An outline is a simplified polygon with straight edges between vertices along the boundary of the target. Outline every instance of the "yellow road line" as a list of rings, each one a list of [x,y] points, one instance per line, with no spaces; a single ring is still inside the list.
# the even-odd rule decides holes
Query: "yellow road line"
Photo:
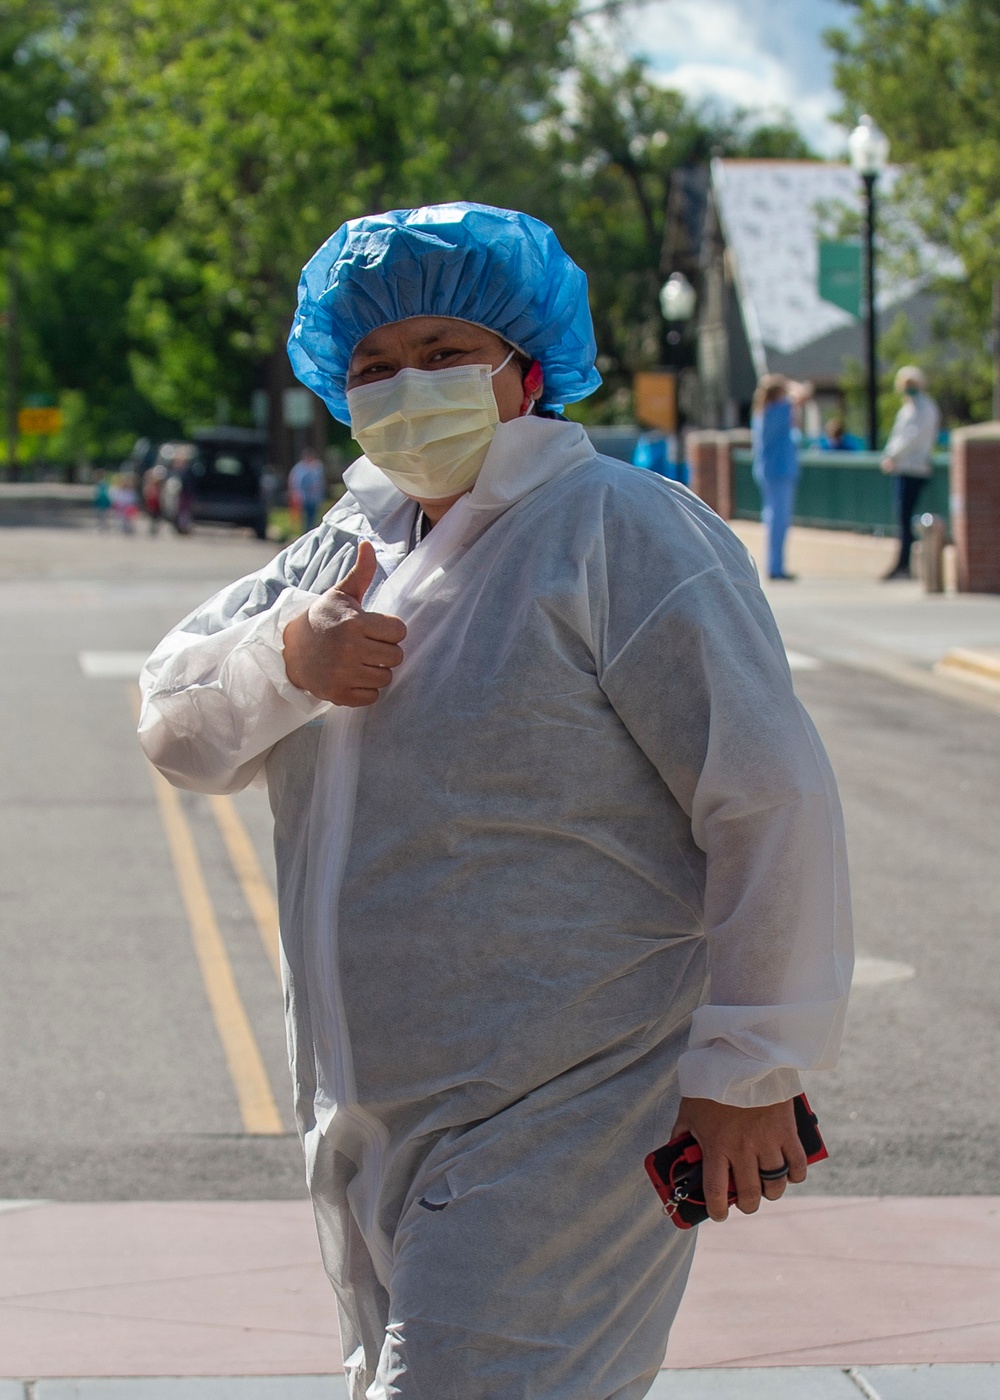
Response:
[[[959,676],[993,688],[1000,688],[1000,652],[996,649],[984,650],[957,648],[950,651],[934,665],[934,669],[938,674]]]
[[[150,773],[207,996],[237,1097],[245,1133],[255,1135],[280,1135],[284,1131],[258,1046],[237,988],[232,968],[217,922],[193,836],[177,791],[150,765]],[[130,687],[134,706],[138,695],[137,687]]]
[[[213,795],[208,799],[248,906],[256,923],[265,949],[279,982],[281,982],[278,909],[271,887],[263,871],[254,846],[231,798],[223,795]]]

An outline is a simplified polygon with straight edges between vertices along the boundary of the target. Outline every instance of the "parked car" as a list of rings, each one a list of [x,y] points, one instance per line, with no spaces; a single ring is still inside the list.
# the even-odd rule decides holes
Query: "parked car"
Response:
[[[160,447],[156,463],[168,469],[160,490],[160,512],[180,534],[188,534],[196,522],[223,523],[252,528],[259,539],[266,538],[272,479],[267,468],[266,435],[256,430],[230,427],[196,430],[190,442],[167,442]]]

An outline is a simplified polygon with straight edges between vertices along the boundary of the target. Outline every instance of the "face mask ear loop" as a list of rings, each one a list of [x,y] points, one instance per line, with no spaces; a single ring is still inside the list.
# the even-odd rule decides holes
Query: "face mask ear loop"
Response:
[[[502,363],[497,368],[492,370],[490,374],[491,379],[497,376],[502,371],[515,355],[516,351],[512,349]]]

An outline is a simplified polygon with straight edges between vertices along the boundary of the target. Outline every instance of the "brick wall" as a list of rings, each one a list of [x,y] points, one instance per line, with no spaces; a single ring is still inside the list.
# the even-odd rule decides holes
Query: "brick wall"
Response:
[[[733,511],[733,483],[730,444],[726,434],[712,431],[699,431],[688,434],[686,444],[691,490],[724,519],[731,518]]]
[[[1000,423],[989,423],[958,430],[952,436],[950,473],[951,529],[956,549],[956,569],[958,590],[963,592],[1000,593]]]

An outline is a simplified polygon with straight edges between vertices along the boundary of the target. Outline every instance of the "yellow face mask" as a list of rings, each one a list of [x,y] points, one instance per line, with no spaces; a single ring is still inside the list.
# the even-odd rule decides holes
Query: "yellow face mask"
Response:
[[[499,422],[499,412],[491,381],[513,357],[513,350],[500,366],[472,365],[432,371],[403,368],[391,378],[347,391],[353,436],[368,457],[405,495],[422,500],[447,499],[471,488],[479,474]]]

